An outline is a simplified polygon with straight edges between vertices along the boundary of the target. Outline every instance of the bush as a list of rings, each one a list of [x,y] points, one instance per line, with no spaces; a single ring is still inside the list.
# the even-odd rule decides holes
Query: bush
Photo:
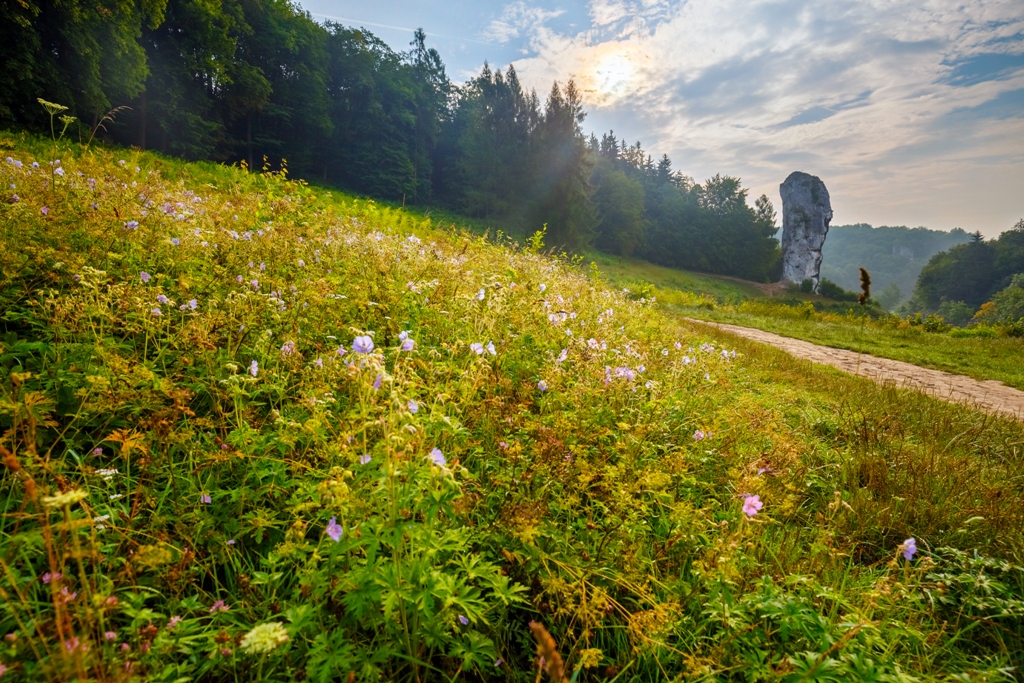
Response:
[[[853,302],[858,300],[858,294],[844,289],[830,280],[826,279],[822,279],[819,285],[818,292],[823,297],[842,302]]]

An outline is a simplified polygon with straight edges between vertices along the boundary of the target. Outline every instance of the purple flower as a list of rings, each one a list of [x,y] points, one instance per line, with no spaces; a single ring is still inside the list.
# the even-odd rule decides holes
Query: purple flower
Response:
[[[435,447],[430,452],[428,456],[433,463],[438,466],[446,466],[446,460],[441,450]]]
[[[412,338],[406,338],[402,343],[401,347],[402,351],[410,352],[414,349],[415,343]]]
[[[699,442],[706,438],[706,433],[702,430],[699,429],[694,432],[693,437],[694,440]]]
[[[47,206],[42,206],[40,210],[41,214],[44,216],[48,215],[49,211],[49,207]]]
[[[458,619],[461,624],[465,626],[466,625],[468,625],[469,621],[467,617],[463,615],[458,615]]]
[[[108,631],[104,633],[104,636],[105,640],[116,640],[117,636],[116,632],[112,631]]]
[[[237,283],[241,283],[245,280],[244,279],[242,275],[237,275],[236,277],[236,281]]]
[[[363,465],[369,464],[373,458],[368,454],[364,454],[358,458],[359,463]]]
[[[212,503],[212,497],[208,494],[205,493],[200,495],[200,502],[203,504],[208,504]]]
[[[542,292],[543,293],[546,289],[547,288],[546,284],[543,284],[543,283],[539,285],[540,292]]]
[[[411,332],[407,331],[401,331],[399,335],[399,339],[400,341],[404,341],[409,338]]]
[[[484,348],[482,344],[475,342],[470,344],[470,350],[478,355],[483,355]]]
[[[908,561],[912,560],[917,551],[916,539],[913,537],[906,539],[900,547],[903,557]]]
[[[486,294],[485,289],[481,288],[475,297],[476,300],[481,301],[485,298]]]
[[[41,580],[43,584],[49,584],[53,581],[61,580],[62,574],[58,572],[54,573],[46,572],[41,576]]]
[[[322,358],[318,357],[313,363],[315,367],[320,368],[324,367],[323,366],[323,362]]]
[[[92,453],[94,456],[98,456],[103,454],[103,449],[99,447],[93,449]]]
[[[374,347],[371,337],[367,335],[355,337],[352,346],[352,351],[359,353],[368,353],[372,351]]]
[[[495,660],[494,665],[496,667],[500,667],[503,663],[503,659],[499,657],[499,658]]]
[[[335,542],[339,542],[343,533],[343,529],[336,521],[336,517],[332,517],[326,528],[326,534]]]
[[[164,294],[158,294],[157,299],[158,303],[163,304],[168,304],[169,300]]]
[[[188,303],[188,305],[189,309],[193,310],[197,310],[198,303],[196,299],[191,299]]]
[[[543,379],[538,382],[537,386],[538,390],[542,392],[546,391],[549,387],[548,383],[544,380]]]
[[[257,360],[252,360],[249,368],[249,372],[253,377],[257,377],[258,372],[259,368]]]
[[[407,403],[407,407],[410,412],[414,414],[418,412],[419,407],[417,402],[411,398]]]
[[[494,345],[493,342],[489,341],[486,347],[486,350],[493,356],[497,355],[496,354],[496,350]]]
[[[292,354],[295,350],[295,343],[292,341],[286,341],[282,346],[280,350],[282,356],[287,356]]]
[[[176,237],[175,237],[171,239],[171,243],[175,246],[180,246],[180,239]]]
[[[124,226],[126,230],[136,230],[139,226],[139,222],[132,220],[125,223]]]
[[[378,373],[373,383],[373,390],[379,390],[382,382],[383,377],[383,373]]]
[[[139,275],[140,278],[143,283],[148,283],[151,278],[150,274],[148,272],[142,271],[141,271]]]
[[[160,308],[158,307],[153,307],[155,308],[151,309],[151,314],[156,317],[158,317],[162,316],[162,312]]]
[[[236,543],[235,539],[229,539],[227,542],[228,545],[232,546],[236,544]]]
[[[758,495],[749,495],[744,497],[743,513],[750,517],[754,516],[762,509],[763,505]]]
[[[213,614],[217,612],[225,612],[229,611],[229,608],[222,599],[214,602],[210,609],[210,613]]]

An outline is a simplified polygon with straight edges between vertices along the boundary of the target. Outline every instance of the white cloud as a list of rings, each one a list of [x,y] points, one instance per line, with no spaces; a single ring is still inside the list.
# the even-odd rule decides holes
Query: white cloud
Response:
[[[483,39],[501,43],[505,43],[524,34],[540,29],[546,21],[557,17],[563,14],[563,10],[548,10],[534,6],[529,6],[524,2],[518,1],[505,6],[500,17],[490,22],[483,32]]]
[[[991,55],[1021,55],[1024,50],[1024,8],[1018,0],[967,0],[960,4],[911,0],[863,2],[851,0],[694,0],[668,8],[659,1],[592,0],[589,6],[592,27],[576,33],[560,33],[538,21],[519,20],[516,30],[528,40],[533,57],[515,63],[521,79],[544,94],[552,81],[574,76],[584,91],[592,119],[613,123],[617,131],[659,153],[668,152],[678,167],[700,179],[720,171],[741,176],[756,191],[777,198],[778,184],[796,168],[822,176],[835,200],[837,222],[909,223],[945,228],[959,225],[993,234],[1012,225],[1014,212],[1024,215],[1024,117],[986,115],[985,105],[1006,93],[1024,89],[1024,63],[1015,58],[992,60]],[[520,3],[505,8],[508,16],[522,17],[527,8]]]

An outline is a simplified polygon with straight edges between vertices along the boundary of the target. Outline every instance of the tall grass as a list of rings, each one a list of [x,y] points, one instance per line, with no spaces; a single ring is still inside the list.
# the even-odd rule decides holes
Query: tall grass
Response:
[[[0,540],[2,666],[26,680],[532,680],[543,672],[576,680],[1011,680],[1023,650],[1022,425],[792,361],[778,352],[724,334],[713,337],[661,312],[647,295],[606,290],[601,279],[503,239],[500,245],[395,209],[310,188],[283,175],[174,163],[146,153],[63,148],[59,164],[37,139],[7,135],[0,165],[0,310],[0,444],[5,465]],[[531,629],[546,652],[558,652],[563,667],[537,659]],[[742,510],[755,494],[765,505],[752,516]],[[904,560],[912,536],[919,551]]]

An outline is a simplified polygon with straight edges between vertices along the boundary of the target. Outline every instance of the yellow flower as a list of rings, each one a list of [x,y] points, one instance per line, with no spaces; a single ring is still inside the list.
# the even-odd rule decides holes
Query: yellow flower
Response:
[[[280,622],[271,622],[256,626],[242,638],[241,645],[244,651],[249,654],[267,653],[290,640],[287,631]]]
[[[88,493],[80,489],[75,489],[52,496],[43,497],[43,502],[46,507],[55,508],[68,506],[87,498]]]

